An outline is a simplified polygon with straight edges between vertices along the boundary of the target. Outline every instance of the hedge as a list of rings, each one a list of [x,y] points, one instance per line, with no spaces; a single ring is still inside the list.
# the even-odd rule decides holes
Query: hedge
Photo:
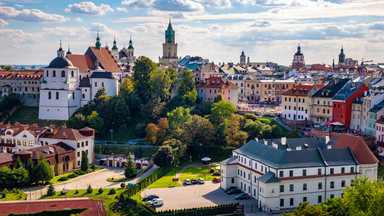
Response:
[[[215,215],[232,213],[236,210],[236,206],[240,204],[238,203],[234,203],[230,204],[226,204],[215,206],[207,207],[203,207],[186,209],[170,210],[160,211],[156,213],[156,215],[165,216],[180,216],[191,215],[198,216]]]
[[[85,211],[89,209],[87,208],[78,208],[76,209],[57,210],[47,210],[39,212],[33,213],[12,213],[8,215],[11,216],[53,216],[51,215],[60,216],[69,216],[72,214],[80,214]]]

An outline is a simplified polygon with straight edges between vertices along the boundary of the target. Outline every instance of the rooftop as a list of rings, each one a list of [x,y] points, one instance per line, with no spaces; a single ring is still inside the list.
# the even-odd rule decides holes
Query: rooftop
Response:
[[[347,134],[342,134],[339,138],[334,146],[335,149],[339,148],[343,148],[350,147],[355,157],[360,164],[376,164],[379,162],[377,158],[374,155],[361,137],[351,135]]]
[[[321,97],[332,98],[341,90],[344,85],[350,81],[349,79],[333,79],[324,87],[313,95],[313,97]]]

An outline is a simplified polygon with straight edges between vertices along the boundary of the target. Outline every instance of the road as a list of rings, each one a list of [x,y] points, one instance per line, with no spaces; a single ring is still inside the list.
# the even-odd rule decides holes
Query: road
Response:
[[[106,180],[109,178],[124,178],[124,169],[120,168],[110,167],[103,167],[104,169],[72,179],[68,181],[62,183],[54,184],[55,190],[58,191],[65,189],[73,190],[78,189],[86,189],[90,184],[93,189],[104,188],[116,188],[120,187],[121,182],[110,182]],[[48,186],[40,186],[42,187],[24,188],[23,191],[28,194],[28,200],[33,200],[40,199],[41,195],[46,193]],[[160,167],[154,165],[153,167],[138,177],[132,180],[124,183],[135,183],[139,181],[154,172]]]

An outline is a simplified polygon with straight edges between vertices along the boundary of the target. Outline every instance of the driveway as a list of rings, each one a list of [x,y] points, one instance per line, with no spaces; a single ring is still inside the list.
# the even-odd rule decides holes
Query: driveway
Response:
[[[166,188],[156,188],[148,189],[144,190],[141,194],[142,197],[153,194],[157,195],[164,200],[164,205],[156,209],[158,210],[179,209],[209,206],[213,206],[221,204],[228,204],[238,202],[242,204],[256,204],[256,199],[244,200],[235,200],[235,195],[227,195],[224,190],[220,188],[220,184],[209,181],[202,185],[198,184],[178,187]]]
[[[107,178],[124,178],[124,169],[120,168],[110,167],[103,167],[104,169],[72,179],[68,181],[62,183],[54,184],[55,190],[60,191],[65,188],[70,190],[81,189],[85,189],[88,187],[89,183],[93,189],[97,189],[101,187],[104,188],[116,188],[120,187],[121,182],[111,182],[107,181]],[[38,187],[28,188],[23,189],[28,195],[28,199],[39,199],[41,196],[41,194],[46,194],[47,186],[42,187]],[[124,183],[128,184],[130,182],[135,183],[139,181],[152,173],[158,169],[159,167],[155,165],[150,169],[146,172],[140,176],[130,181]]]

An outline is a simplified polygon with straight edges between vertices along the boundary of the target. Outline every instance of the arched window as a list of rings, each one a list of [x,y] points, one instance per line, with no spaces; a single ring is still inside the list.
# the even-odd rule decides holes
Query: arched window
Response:
[[[65,71],[63,71],[65,70],[61,71],[61,77],[65,77]]]
[[[73,91],[72,95],[73,101],[75,99],[75,95]]]
[[[48,92],[48,99],[51,99],[51,92]]]
[[[46,77],[49,77],[49,71],[47,69],[46,73]]]
[[[51,164],[50,160],[46,160],[46,163],[47,161],[50,166]]]
[[[67,154],[64,159],[64,161],[69,161],[70,159],[70,158]]]
[[[74,71],[71,71],[71,77],[74,77]]]
[[[56,92],[56,98],[58,101],[59,97],[59,92]]]
[[[57,71],[53,70],[53,77],[56,77],[56,72]]]

